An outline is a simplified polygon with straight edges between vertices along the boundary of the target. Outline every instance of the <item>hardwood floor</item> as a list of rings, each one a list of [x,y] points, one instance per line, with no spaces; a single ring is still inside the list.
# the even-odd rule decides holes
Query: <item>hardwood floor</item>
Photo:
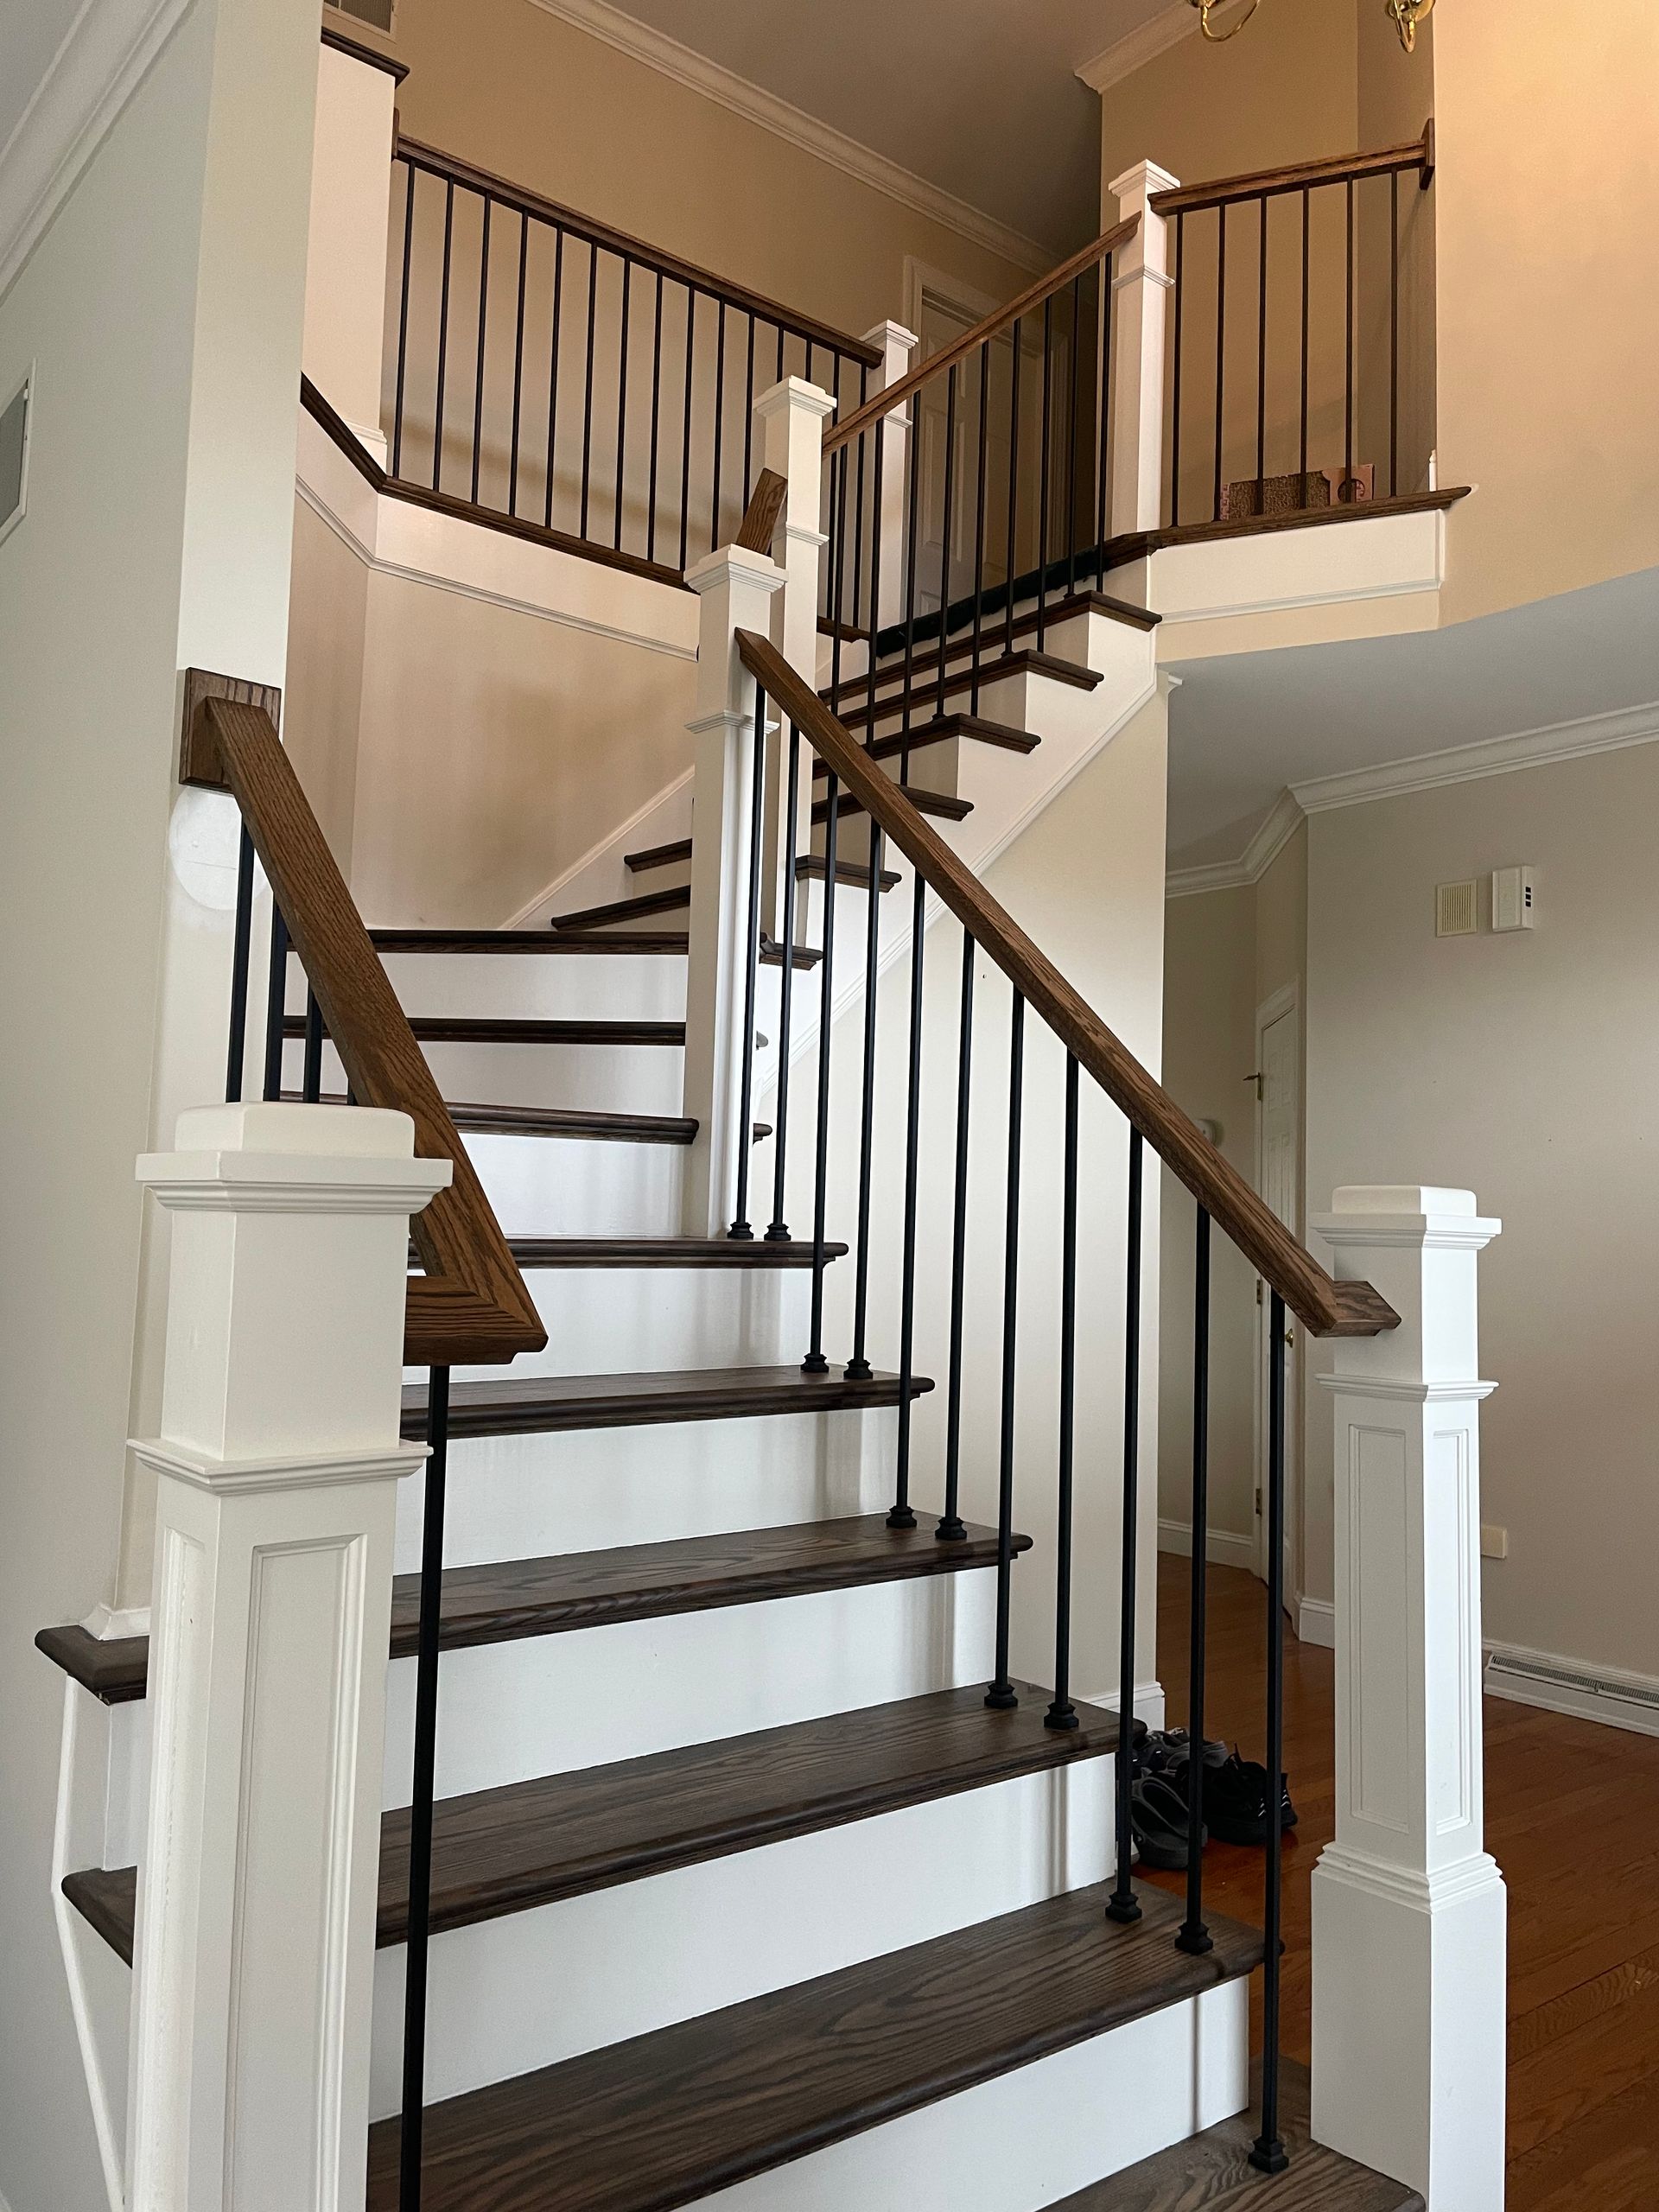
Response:
[[[1509,2212],[1558,2212],[1593,2204],[1599,2212],[1652,2212],[1659,2203],[1659,1742],[1491,1699],[1485,1700],[1487,1841],[1507,1880],[1510,1901]],[[1309,1873],[1333,1826],[1333,1655],[1287,1636],[1286,1759],[1300,1824],[1285,1840],[1285,2050],[1299,2061],[1309,2057]],[[1244,1570],[1211,1568],[1207,1732],[1260,1757],[1263,1719],[1264,1591]],[[1159,1663],[1173,1726],[1185,1719],[1187,1673],[1187,1562],[1168,1554],[1160,1558]],[[1260,1919],[1262,1853],[1212,1843],[1205,1855],[1205,1896],[1217,1910],[1246,1921]],[[1148,1880],[1178,1889],[1184,1877],[1149,1874]]]

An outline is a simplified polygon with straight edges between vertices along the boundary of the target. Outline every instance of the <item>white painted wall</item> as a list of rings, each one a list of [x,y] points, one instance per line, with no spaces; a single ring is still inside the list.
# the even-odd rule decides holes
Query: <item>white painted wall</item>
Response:
[[[1501,1385],[1484,1412],[1483,1518],[1510,1529],[1510,1558],[1485,1567],[1485,1634],[1497,1642],[1659,1676],[1651,1564],[1659,1549],[1649,1372],[1653,1351],[1647,1256],[1659,1206],[1650,1105],[1659,1077],[1653,978],[1659,970],[1659,878],[1653,867],[1651,826],[1659,801],[1659,747],[1649,745],[1315,814],[1308,825],[1308,1193],[1316,1208],[1342,1180],[1406,1179],[1474,1187],[1505,1232],[1481,1262],[1483,1372]],[[1520,861],[1537,868],[1540,922],[1534,932],[1492,936],[1484,884],[1478,936],[1436,940],[1433,887]],[[1310,1421],[1309,1586],[1329,1594],[1329,1421]]]
[[[29,514],[0,549],[0,922],[9,950],[0,996],[9,1039],[0,1099],[9,1141],[0,1185],[11,1264],[0,1300],[0,1421],[6,1439],[8,1536],[0,1561],[1,1940],[12,1988],[29,1993],[0,2023],[0,2194],[17,2209],[99,2203],[104,2194],[53,1929],[49,1874],[62,1686],[29,1647],[38,1626],[77,1618],[108,1598],[124,1521],[123,1439],[140,1424],[150,1381],[134,1390],[134,1293],[156,1282],[161,1254],[141,1257],[140,1203],[131,1164],[182,1103],[222,1086],[226,918],[211,903],[217,830],[188,799],[174,813],[182,868],[168,868],[179,667],[188,661],[282,679],[315,25],[310,10],[266,0],[195,0],[0,304],[0,383],[35,365],[37,388]],[[149,1509],[141,1494],[125,1512],[133,1583],[148,1586]]]

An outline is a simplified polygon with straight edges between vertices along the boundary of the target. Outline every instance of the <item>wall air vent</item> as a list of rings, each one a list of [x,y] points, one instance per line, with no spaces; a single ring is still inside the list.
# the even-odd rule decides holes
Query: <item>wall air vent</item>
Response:
[[[391,33],[393,29],[394,0],[326,0],[325,14],[337,14],[349,16],[383,32]]]
[[[0,408],[0,541],[22,519],[26,503],[32,373]]]
[[[1477,886],[1474,880],[1439,885],[1436,893],[1436,935],[1441,938],[1474,934],[1478,927],[1477,904]]]

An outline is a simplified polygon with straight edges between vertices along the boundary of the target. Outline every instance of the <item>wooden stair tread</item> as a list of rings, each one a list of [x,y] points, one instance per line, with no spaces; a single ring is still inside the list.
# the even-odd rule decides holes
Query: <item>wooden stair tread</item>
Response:
[[[867,744],[863,749],[874,760],[902,757],[907,744],[912,752],[954,739],[966,739],[1028,754],[1039,747],[1039,738],[1016,727],[963,711],[934,717],[924,723],[913,724],[909,732],[889,733]],[[827,766],[820,761],[814,766],[814,782],[826,781],[830,773]]]
[[[764,1237],[746,1240],[716,1237],[570,1237],[518,1236],[507,1239],[517,1264],[526,1268],[570,1267],[641,1268],[806,1268],[813,1265],[815,1248],[810,1240],[770,1241]],[[825,1257],[832,1261],[846,1256],[849,1248],[844,1243],[829,1242],[823,1247]]]
[[[1281,2131],[1292,2162],[1285,2174],[1268,2177],[1249,2165],[1248,2154],[1255,2138],[1259,2109],[1253,2108],[1047,2208],[1047,2212],[1424,2212],[1420,2194],[1310,2140],[1308,2078],[1306,2068],[1287,2061],[1281,2069]]]
[[[846,861],[838,858],[836,874],[837,887],[869,887],[871,877],[868,865]],[[797,859],[796,868],[798,880],[824,880],[827,877],[827,863],[823,855],[808,855]],[[896,887],[901,879],[895,872],[885,869],[881,872],[880,888],[884,893]]]
[[[978,682],[982,687],[1025,674],[1040,676],[1078,689],[1092,690],[1103,681],[1100,674],[1082,664],[1032,647],[1020,647],[978,663]],[[936,668],[915,670],[909,687],[904,685],[901,671],[891,690],[884,692],[880,683],[873,716],[877,722],[901,711],[906,699],[914,706],[944,706],[949,696],[969,687],[974,680],[974,664],[965,661],[959,669],[948,668],[942,685]],[[850,690],[842,683],[843,704],[836,711],[848,728],[865,727],[873,718],[866,684],[861,690],[855,682]]]
[[[612,901],[550,917],[549,929],[556,933],[601,929],[617,923],[689,908],[691,896],[689,885]]]
[[[959,1572],[995,1562],[995,1532],[971,1527],[964,1542],[940,1544],[929,1529],[890,1530],[883,1516],[861,1516],[575,1554],[447,1568],[442,1580],[440,1637],[443,1649],[531,1639],[626,1618],[658,1618],[791,1595]],[[40,1631],[36,1647],[107,1705],[131,1701],[147,1694],[148,1637],[101,1642],[80,1627]],[[411,1573],[394,1580],[389,1656],[400,1659],[416,1653],[420,1579]],[[1029,1537],[1015,1537],[1016,1552],[1029,1548]]]
[[[690,861],[693,847],[691,836],[688,836],[654,847],[625,854],[624,865],[630,873],[647,872],[656,868]]]
[[[904,787],[910,804],[924,815],[960,822],[973,811],[973,802],[952,794],[942,793],[910,785]],[[837,817],[863,814],[866,810],[862,801],[849,791],[837,793]],[[828,822],[830,809],[828,796],[813,801],[810,817],[815,823]]]
[[[460,1016],[409,1016],[409,1028],[422,1043],[474,1043],[540,1046],[584,1045],[683,1046],[686,1039],[684,1023],[598,1019],[573,1020]],[[303,1014],[290,1014],[284,1017],[284,1034],[290,1039],[304,1036],[307,1020]]]
[[[369,931],[372,943],[383,956],[411,954],[506,956],[631,952],[652,954],[684,952],[687,945],[683,933],[635,933],[621,939],[570,931],[556,934],[542,928],[531,930],[378,929]]]
[[[1022,1705],[1015,1713],[988,1713],[978,1685],[439,1801],[434,1809],[432,1930],[461,1928],[572,1897],[1115,1751],[1116,1716],[1084,1708],[1084,1727],[1059,1734],[1042,1726],[1048,1692],[1021,1683]],[[65,1878],[64,1894],[129,1965],[132,1958],[137,1869],[93,1870]],[[404,1808],[383,1815],[376,1942],[388,1948],[407,1940],[409,1812]],[[990,1548],[978,1565],[995,1560],[995,1535],[978,1531]]]
[[[1182,1903],[1158,1891],[1141,1890],[1142,1919],[1125,1929],[1104,1919],[1105,1885],[1082,1891],[432,2106],[426,2113],[423,2212],[665,2212],[1249,1972],[1262,1953],[1257,1933],[1217,1918],[1215,1952],[1198,1961],[1173,1946]],[[371,2128],[366,2212],[396,2212],[399,2133],[395,2119]]]
[[[1015,614],[1012,630],[1015,639],[1031,635],[1040,626],[1046,632],[1084,613],[1094,613],[1141,630],[1156,629],[1162,618],[1152,610],[1077,580],[1100,560],[1103,572],[1125,556],[1109,546],[1051,560],[1046,574],[1049,597],[1039,610],[1036,603],[1040,573],[1034,568],[1014,579],[1014,604],[1026,611]],[[982,649],[1007,637],[1007,586],[988,584],[980,595]],[[950,658],[973,652],[974,598],[967,595],[950,603],[947,620],[954,642],[946,648]],[[912,662],[937,661],[940,614],[936,611],[917,615],[911,627]],[[875,644],[879,660],[886,664],[906,651],[906,625],[893,625],[880,632]]]
[[[449,1438],[535,1433],[897,1406],[902,1395],[898,1376],[879,1373],[867,1382],[849,1382],[839,1375],[809,1376],[794,1366],[575,1376],[509,1376],[452,1384]],[[425,1435],[427,1387],[416,1383],[403,1389],[403,1434],[412,1440]],[[933,1389],[930,1378],[912,1377],[909,1392],[913,1398]]]

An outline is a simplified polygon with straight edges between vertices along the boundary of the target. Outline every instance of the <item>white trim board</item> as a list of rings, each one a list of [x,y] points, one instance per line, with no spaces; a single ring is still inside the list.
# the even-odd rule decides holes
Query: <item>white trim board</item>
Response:
[[[1256,1556],[1252,1537],[1213,1529],[1207,1531],[1206,1558],[1210,1565],[1244,1568],[1254,1572]],[[1158,1523],[1158,1550],[1183,1557],[1192,1557],[1192,1533],[1191,1523],[1160,1517]]]
[[[1335,1608],[1332,1601],[1315,1599],[1303,1596],[1297,1599],[1295,1608],[1297,1637],[1303,1643],[1334,1649],[1336,1643]]]
[[[1618,1669],[1592,1667],[1585,1662],[1524,1648],[1488,1643],[1484,1686],[1488,1695],[1650,1737],[1659,1737],[1659,1678]]]
[[[1313,813],[1635,746],[1659,740],[1659,702],[1494,738],[1433,753],[1414,756],[1350,772],[1312,779],[1292,786],[1293,797],[1306,812]]]
[[[1304,820],[1303,810],[1289,790],[1282,791],[1254,834],[1241,859],[1173,870],[1166,875],[1166,895],[1170,899],[1221,890],[1252,887],[1258,883]]]
[[[84,0],[65,38],[0,153],[0,297],[3,297],[35,245],[190,3],[190,0]]]
[[[823,161],[842,173],[954,232],[976,245],[1033,273],[1044,273],[1063,257],[1058,250],[1046,246],[670,36],[603,0],[530,0],[535,5]]]
[[[1198,31],[1201,19],[1188,0],[1175,0],[1175,3],[1116,40],[1091,59],[1077,67],[1075,75],[1096,92],[1105,92]]]

